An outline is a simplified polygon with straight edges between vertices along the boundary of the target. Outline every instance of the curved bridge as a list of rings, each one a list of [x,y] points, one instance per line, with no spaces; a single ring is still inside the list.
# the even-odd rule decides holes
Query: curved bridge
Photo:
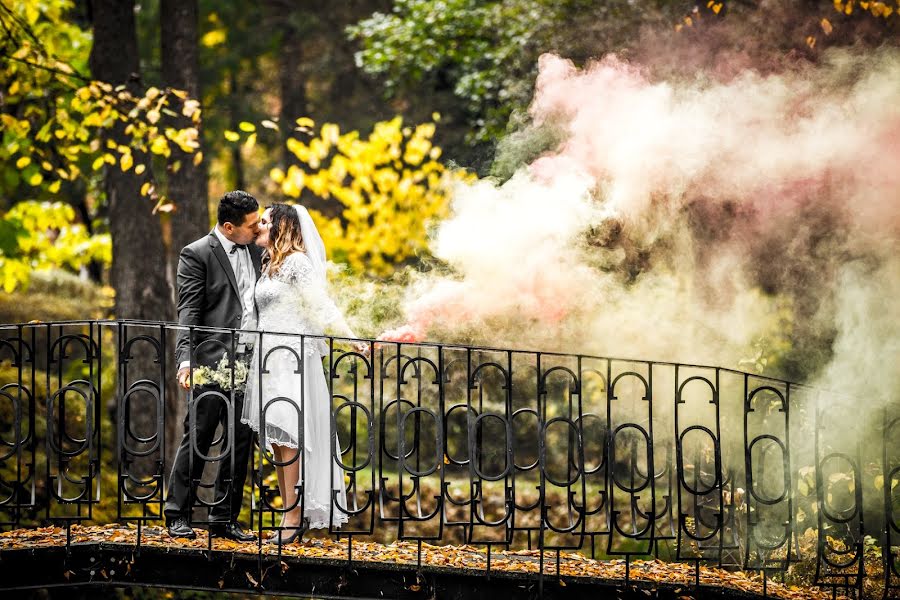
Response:
[[[338,442],[330,466],[343,472],[347,495],[334,506],[351,518],[345,526],[283,550],[261,542],[241,547],[203,535],[193,543],[169,541],[162,532],[162,512],[173,434],[194,400],[174,390],[173,344],[180,327],[170,323],[120,320],[0,325],[0,527],[0,589],[105,583],[261,591],[335,597],[485,597],[499,593],[588,596],[615,586],[621,595],[652,596],[771,594],[788,597],[790,588],[772,582],[813,584],[834,594],[861,595],[866,575],[885,597],[900,596],[900,402],[856,402],[852,381],[839,394],[718,367],[503,349],[368,341],[368,352],[357,352],[344,339],[295,336],[275,349],[294,352],[324,340],[330,351],[323,362],[332,398],[331,430]],[[244,517],[260,533],[278,529],[281,512],[272,456],[260,441],[253,456]],[[194,501],[193,525],[202,527],[213,504],[209,482],[219,462],[232,461],[229,429],[235,421],[233,391],[218,393],[229,417]],[[227,355],[240,344],[235,330],[211,330]],[[730,573],[736,570],[759,573],[756,580]],[[260,348],[270,333],[252,333]]]

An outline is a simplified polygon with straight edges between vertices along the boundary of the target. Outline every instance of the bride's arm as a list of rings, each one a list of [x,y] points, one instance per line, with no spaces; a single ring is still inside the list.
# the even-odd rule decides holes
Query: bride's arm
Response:
[[[283,266],[285,273],[289,278],[298,295],[302,300],[302,304],[307,316],[320,331],[334,334],[338,337],[355,338],[355,334],[346,321],[342,313],[330,296],[324,282],[314,275],[311,263],[304,255],[296,254],[288,257]]]

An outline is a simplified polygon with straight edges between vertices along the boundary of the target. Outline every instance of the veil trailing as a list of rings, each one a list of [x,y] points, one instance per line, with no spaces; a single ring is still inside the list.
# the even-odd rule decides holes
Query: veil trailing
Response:
[[[324,286],[326,282],[327,260],[324,242],[316,227],[314,221],[306,208],[299,204],[295,204],[294,208],[299,218],[303,242],[306,249],[306,253],[312,264],[314,272],[320,283]]]

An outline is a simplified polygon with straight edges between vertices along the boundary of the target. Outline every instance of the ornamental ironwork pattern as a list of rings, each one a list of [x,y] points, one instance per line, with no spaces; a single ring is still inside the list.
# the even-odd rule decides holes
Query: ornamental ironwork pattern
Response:
[[[654,557],[698,565],[703,564],[760,571],[768,578],[782,576],[796,562],[813,564],[815,584],[853,595],[861,594],[868,543],[881,546],[886,597],[900,593],[900,414],[897,401],[853,399],[853,385],[836,393],[729,369],[697,365],[466,346],[367,341],[368,352],[360,352],[343,339],[321,337],[330,349],[322,364],[331,395],[331,434],[337,438],[329,465],[343,474],[346,495],[336,490],[333,508],[347,514],[350,522],[329,532],[335,537],[478,545],[493,549],[577,550],[596,558]],[[168,474],[167,437],[180,430],[168,408],[182,402],[190,424],[197,398],[171,386],[177,366],[172,363],[174,341],[181,327],[170,323],[119,320],[0,325],[0,527],[9,529],[51,522],[66,526],[93,519],[98,504],[115,505],[118,521],[160,525]],[[253,526],[261,535],[278,528],[283,511],[274,477],[275,458],[259,439],[251,459],[248,507]],[[237,419],[234,389],[207,390],[224,406],[226,418],[208,455],[193,456],[208,465],[193,500],[193,525],[203,524],[214,501],[210,474],[220,462],[234,465],[231,435]],[[237,331],[208,329],[226,336],[213,339],[228,356],[240,345]],[[287,345],[270,350],[294,353],[299,369],[308,355]],[[263,356],[250,367],[267,377]],[[300,448],[290,462],[303,460],[302,428]],[[286,399],[303,410],[305,398]],[[259,348],[268,333],[254,332]],[[318,340],[299,335],[301,347]]]

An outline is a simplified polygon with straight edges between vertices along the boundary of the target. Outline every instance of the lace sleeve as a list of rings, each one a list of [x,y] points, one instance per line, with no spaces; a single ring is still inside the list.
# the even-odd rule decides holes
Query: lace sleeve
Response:
[[[315,274],[312,264],[308,257],[302,253],[294,253],[286,258],[278,274],[279,279],[293,288],[301,302],[307,317],[319,327],[321,331],[335,334],[341,337],[356,338],[355,334],[346,322],[343,315],[330,296],[326,288]]]
[[[311,263],[307,257],[303,254],[298,252],[290,255],[285,258],[274,278],[286,284],[301,287],[307,287],[313,283],[313,268]]]

